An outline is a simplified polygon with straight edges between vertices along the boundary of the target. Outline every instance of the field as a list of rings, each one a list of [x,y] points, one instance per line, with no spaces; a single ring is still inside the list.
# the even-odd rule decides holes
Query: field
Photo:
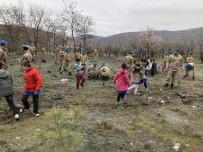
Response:
[[[132,94],[126,95],[125,100],[127,104],[119,107],[116,103],[116,97],[115,86],[110,79],[103,86],[103,82],[99,80],[87,80],[83,89],[75,90],[75,75],[69,76],[64,72],[61,76],[58,71],[58,65],[54,65],[54,57],[48,55],[46,63],[41,63],[39,58],[34,66],[39,69],[43,77],[43,93],[40,97],[40,117],[34,117],[30,110],[20,115],[21,117],[19,121],[14,121],[3,97],[0,101],[0,152],[34,152],[51,151],[52,147],[60,147],[60,145],[54,144],[48,140],[44,140],[36,139],[36,132],[40,129],[49,130],[53,125],[51,119],[47,114],[55,107],[62,108],[67,110],[72,106],[81,108],[81,115],[76,121],[76,127],[78,131],[82,133],[83,137],[76,146],[76,151],[81,152],[172,152],[175,143],[179,143],[180,147],[179,151],[186,152],[203,152],[203,85],[203,65],[197,64],[196,73],[196,78],[193,82],[191,75],[184,80],[180,80],[180,85],[176,84],[173,90],[163,88],[165,78],[165,74],[159,74],[149,80],[149,89],[151,92],[151,98],[148,99],[143,86],[139,86],[140,96],[135,96]],[[10,72],[13,77],[15,94],[14,98],[17,105],[21,104],[21,97],[23,89],[23,71],[17,63],[18,56],[10,56]],[[117,59],[110,57],[98,58],[99,65],[103,60],[111,69],[112,78],[124,59],[124,56]],[[60,100],[54,100],[52,97],[59,94],[63,98]],[[64,84],[59,81],[62,79],[68,79],[68,82]],[[177,96],[184,93],[185,98]]]

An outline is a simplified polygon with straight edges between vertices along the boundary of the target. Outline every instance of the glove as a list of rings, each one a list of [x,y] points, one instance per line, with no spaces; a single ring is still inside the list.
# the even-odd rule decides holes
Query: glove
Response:
[[[35,90],[34,96],[35,95],[40,95],[41,93],[41,91],[39,90]]]

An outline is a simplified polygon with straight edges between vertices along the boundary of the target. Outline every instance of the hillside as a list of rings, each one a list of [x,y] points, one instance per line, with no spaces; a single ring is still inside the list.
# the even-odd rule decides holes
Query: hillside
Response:
[[[195,41],[199,41],[198,40],[201,34],[202,36],[203,34],[203,27],[199,27],[201,28],[195,28],[186,30],[174,31],[169,31],[165,30],[161,31],[155,31],[155,34],[164,38],[166,38],[170,40],[175,40],[180,38],[184,36],[185,35],[191,36]],[[134,38],[141,32],[128,32],[124,33],[120,33],[115,35],[113,35],[106,37],[97,37],[95,41],[100,43],[103,44],[108,44],[108,43],[117,41],[120,37],[122,37],[127,40],[129,40]]]

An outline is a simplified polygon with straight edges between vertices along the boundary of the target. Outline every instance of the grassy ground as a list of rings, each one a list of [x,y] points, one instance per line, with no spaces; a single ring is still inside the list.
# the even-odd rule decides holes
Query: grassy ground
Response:
[[[43,77],[43,94],[40,98],[40,110],[41,116],[37,118],[33,116],[31,111],[21,114],[21,120],[16,122],[12,119],[11,114],[8,110],[5,99],[1,98],[0,107],[0,151],[5,152],[40,151],[47,151],[54,144],[47,141],[40,141],[35,139],[35,135],[38,129],[48,129],[53,125],[46,113],[54,107],[59,107],[69,109],[70,106],[78,106],[82,108],[81,116],[76,123],[78,128],[84,136],[80,143],[76,147],[78,152],[131,152],[148,152],[152,151],[159,152],[172,152],[174,143],[180,143],[180,151],[189,152],[199,152],[203,151],[203,96],[203,65],[197,64],[196,80],[193,82],[191,76],[181,81],[180,85],[177,84],[173,90],[162,88],[165,78],[165,74],[156,75],[153,79],[149,79],[149,89],[152,91],[150,101],[149,101],[142,85],[139,89],[141,96],[126,95],[125,101],[129,104],[122,106],[117,106],[115,101],[116,97],[115,86],[110,79],[103,87],[101,80],[87,80],[84,87],[79,90],[75,90],[75,76],[68,76],[65,71],[61,76],[58,71],[58,65],[54,65],[53,57],[49,56],[46,63],[42,64],[39,59],[34,66],[39,69]],[[21,96],[23,89],[23,79],[22,77],[23,71],[17,63],[15,56],[10,61],[10,72],[13,76],[15,93],[14,98],[16,104],[21,104]],[[121,64],[124,58],[116,59],[112,57],[98,58],[99,63],[104,60],[111,69],[112,77]],[[55,94],[60,94],[63,100],[53,100],[52,97]],[[60,83],[61,78],[68,78],[68,82],[64,84]],[[186,95],[185,99],[180,98],[176,93],[181,93]],[[56,147],[61,145],[54,145]]]

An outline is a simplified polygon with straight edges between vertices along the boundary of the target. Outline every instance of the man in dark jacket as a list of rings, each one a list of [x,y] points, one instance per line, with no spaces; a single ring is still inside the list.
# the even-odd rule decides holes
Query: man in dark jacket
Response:
[[[13,112],[13,115],[16,120],[19,120],[19,115],[17,111],[17,109],[13,101],[13,87],[12,78],[9,72],[5,70],[1,69],[3,68],[3,65],[1,61],[0,64],[0,97],[5,97],[8,104],[10,108]]]

